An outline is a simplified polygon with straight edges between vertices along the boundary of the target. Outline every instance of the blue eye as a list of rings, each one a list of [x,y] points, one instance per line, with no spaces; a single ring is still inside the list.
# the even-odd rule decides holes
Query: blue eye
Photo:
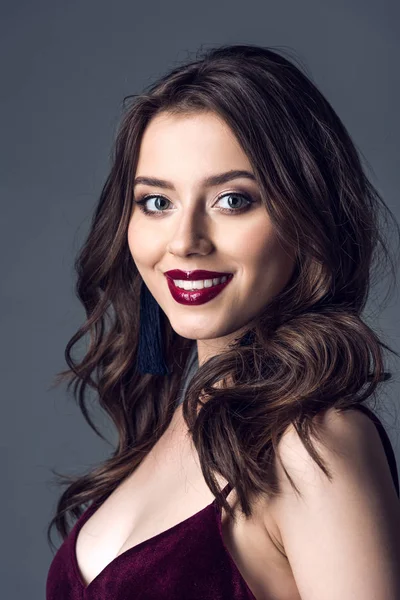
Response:
[[[241,212],[247,209],[248,206],[253,203],[253,199],[246,194],[238,193],[231,193],[225,194],[219,197],[218,201],[227,198],[231,197],[242,200],[246,200],[246,204],[243,205],[243,201],[241,206],[237,207],[237,200],[233,204],[233,208],[223,209],[222,208],[222,212]]]
[[[220,208],[221,212],[228,214],[241,213],[247,210],[251,204],[255,202],[251,196],[246,193],[240,193],[233,192],[229,193],[225,193],[218,198],[217,202],[225,198],[232,197],[246,202],[243,206],[235,207],[238,204],[237,199],[234,203],[234,208]],[[152,199],[161,199],[166,202],[171,202],[163,196],[159,195],[147,195],[138,200],[134,200],[135,203],[139,205],[140,210],[147,215],[156,215],[158,216],[163,213],[168,212],[167,210],[148,210],[147,203]],[[244,203],[239,202],[240,205]]]

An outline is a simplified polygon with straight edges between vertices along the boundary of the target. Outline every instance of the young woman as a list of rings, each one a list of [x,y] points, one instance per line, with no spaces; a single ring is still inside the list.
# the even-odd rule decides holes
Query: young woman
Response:
[[[400,598],[400,504],[396,461],[385,428],[365,401],[377,395],[378,384],[391,376],[384,370],[383,344],[362,317],[375,266],[382,278],[382,257],[390,258],[378,220],[379,208],[392,215],[364,172],[358,153],[339,117],[308,77],[284,56],[261,46],[220,46],[169,72],[142,94],[133,96],[117,136],[112,168],[103,189],[86,244],[77,261],[79,295],[88,318],[66,347],[69,370],[60,374],[57,381],[69,378],[86,420],[99,433],[86,411],[85,394],[91,386],[118,430],[118,445],[111,458],[81,478],[64,478],[69,485],[61,496],[53,521],[64,540],[51,564],[47,580],[47,600],[166,600],[338,600],[386,600]],[[90,334],[90,347],[79,364],[71,358],[71,348],[85,335]],[[80,517],[70,532],[65,517]]]

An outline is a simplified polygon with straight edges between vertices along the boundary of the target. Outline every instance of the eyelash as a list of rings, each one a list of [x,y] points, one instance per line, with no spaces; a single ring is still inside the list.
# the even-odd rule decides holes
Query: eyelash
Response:
[[[218,197],[217,202],[226,196],[238,196],[244,198],[248,203],[246,206],[239,209],[219,209],[225,214],[241,213],[249,209],[248,208],[256,202],[249,194],[241,192],[242,193],[234,192],[225,193]],[[146,215],[153,216],[167,212],[167,210],[149,211],[145,205],[148,200],[152,198],[162,198],[168,201],[164,196],[158,194],[154,195],[146,195],[138,200],[134,200],[135,204],[138,204],[141,211]]]

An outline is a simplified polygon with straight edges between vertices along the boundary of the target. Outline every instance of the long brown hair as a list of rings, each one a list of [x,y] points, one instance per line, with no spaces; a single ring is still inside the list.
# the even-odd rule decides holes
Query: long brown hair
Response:
[[[104,500],[135,469],[168,427],[174,412],[183,374],[193,342],[176,334],[162,310],[163,347],[170,375],[140,375],[136,370],[139,327],[139,303],[142,280],[128,249],[127,231],[132,208],[134,178],[142,135],[151,118],[160,113],[187,114],[211,111],[223,118],[233,131],[252,165],[263,201],[282,243],[297,253],[295,269],[287,285],[248,326],[245,337],[238,338],[222,355],[211,357],[196,371],[185,394],[182,411],[198,453],[204,478],[217,501],[234,518],[230,505],[223,498],[214,474],[219,473],[235,488],[242,512],[251,516],[251,497],[260,494],[275,495],[279,493],[272,460],[283,432],[293,424],[311,456],[331,480],[331,475],[310,439],[318,436],[314,418],[332,407],[343,410],[376,396],[377,384],[392,377],[384,368],[383,348],[394,353],[361,317],[375,275],[380,281],[388,264],[395,281],[397,265],[386,246],[380,216],[391,218],[398,240],[400,231],[397,221],[366,174],[361,157],[339,117],[308,76],[281,52],[253,45],[224,45],[203,52],[160,78],[141,94],[126,97],[123,118],[115,140],[111,170],[103,187],[86,242],[75,262],[77,274],[76,292],[85,309],[87,319],[66,346],[65,356],[69,369],[57,374],[55,386],[66,379],[88,424],[104,439],[91,419],[86,402],[89,388],[95,389],[99,404],[116,426],[119,441],[111,457],[85,475],[74,477],[55,474],[66,487],[58,501],[56,514],[47,528],[48,542],[53,524],[64,539],[68,535],[67,514],[79,517],[86,503]],[[88,333],[90,341],[86,354],[79,361],[72,358],[72,348]]]

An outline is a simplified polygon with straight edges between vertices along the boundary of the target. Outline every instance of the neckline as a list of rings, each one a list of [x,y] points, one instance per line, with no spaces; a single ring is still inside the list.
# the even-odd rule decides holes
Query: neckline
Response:
[[[71,533],[70,550],[70,562],[72,563],[75,577],[84,594],[87,594],[116,564],[124,560],[129,556],[133,555],[147,545],[165,536],[178,529],[203,513],[212,509],[214,511],[220,536],[222,537],[221,516],[221,511],[216,504],[216,497],[214,500],[203,508],[183,520],[161,532],[160,532],[149,538],[124,551],[109,562],[87,586],[83,578],[77,560],[76,548],[78,535],[84,524],[94,513],[101,505],[100,502],[95,501],[84,511],[75,524]],[[232,487],[229,482],[222,490],[225,499],[232,489]],[[235,568],[237,569],[236,565],[226,548],[222,538],[223,544]]]

